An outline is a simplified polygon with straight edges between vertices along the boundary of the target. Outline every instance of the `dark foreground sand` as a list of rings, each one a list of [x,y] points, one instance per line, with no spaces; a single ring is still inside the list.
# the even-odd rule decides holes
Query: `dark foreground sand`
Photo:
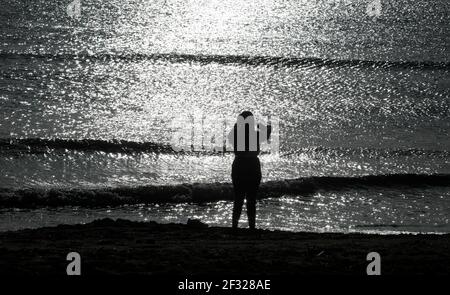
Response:
[[[289,232],[258,230],[252,233],[244,229],[234,232],[228,228],[207,227],[199,222],[191,222],[187,225],[176,224],[164,225],[153,223],[139,223],[123,220],[113,221],[105,218],[85,225],[63,225],[56,227],[0,233],[0,275],[66,275],[66,256],[68,252],[75,251],[81,253],[82,265],[82,275],[113,274],[188,275],[259,275],[263,276],[280,275],[348,274],[365,275],[367,263],[366,256],[368,252],[375,251],[380,253],[382,261],[382,274],[450,274],[450,235],[400,235],[384,236],[376,235],[342,234],[290,233]]]

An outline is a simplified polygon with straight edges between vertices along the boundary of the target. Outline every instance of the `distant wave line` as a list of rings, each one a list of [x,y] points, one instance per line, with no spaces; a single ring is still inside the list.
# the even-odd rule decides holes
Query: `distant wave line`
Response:
[[[0,153],[13,154],[29,154],[50,153],[54,150],[69,150],[87,152],[126,153],[124,154],[137,153],[178,154],[196,155],[201,156],[231,154],[233,150],[223,150],[217,151],[205,149],[206,150],[197,149],[177,151],[170,144],[150,142],[138,142],[123,140],[80,139],[40,138],[0,138]],[[305,147],[291,151],[280,151],[279,157],[286,157],[295,156],[299,154],[321,154],[334,157],[350,156],[373,157],[425,156],[429,156],[442,158],[446,158],[450,157],[450,151],[444,150],[429,150],[413,148],[407,149],[395,149],[357,148],[335,147],[312,146],[310,147]],[[262,154],[266,154],[263,150]]]
[[[33,58],[44,59],[83,60],[97,60],[101,61],[120,60],[134,61],[149,60],[160,61],[174,63],[223,64],[227,65],[229,64],[255,66],[305,67],[309,66],[320,67],[361,67],[384,68],[430,69],[435,69],[450,70],[450,62],[416,61],[388,61],[366,60],[330,59],[310,57],[293,57],[271,56],[230,55],[220,55],[168,53],[160,53],[144,54],[140,53],[124,54],[101,53],[97,54],[79,53],[81,54],[45,54],[23,53],[12,53],[4,52],[0,54],[0,59],[17,59],[22,58],[29,59]]]

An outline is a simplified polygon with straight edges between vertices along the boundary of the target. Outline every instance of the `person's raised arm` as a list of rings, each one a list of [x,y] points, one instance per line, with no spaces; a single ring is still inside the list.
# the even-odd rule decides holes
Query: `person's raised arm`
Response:
[[[235,144],[234,140],[235,142],[235,135],[237,127],[237,126],[235,123],[233,127],[228,134],[227,138],[227,142],[230,144],[233,149],[234,149]]]
[[[266,127],[266,125],[262,123],[258,123],[258,130],[261,135],[263,135],[263,136],[260,140],[260,142],[264,142],[269,140],[271,135],[272,129],[271,123],[269,118],[268,124]]]

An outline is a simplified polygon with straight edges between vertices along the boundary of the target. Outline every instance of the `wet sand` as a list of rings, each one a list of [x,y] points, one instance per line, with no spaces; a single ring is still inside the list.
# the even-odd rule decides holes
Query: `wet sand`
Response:
[[[82,262],[82,275],[122,274],[127,275],[174,275],[183,276],[194,275],[225,276],[235,275],[268,276],[336,274],[365,275],[368,262],[366,258],[367,253],[375,251],[381,255],[381,274],[405,275],[410,274],[450,274],[450,235],[382,235],[315,233],[295,233],[278,231],[258,230],[251,232],[245,229],[241,229],[235,232],[229,228],[209,227],[197,221],[191,221],[186,224],[158,224],[153,222],[143,223],[120,220],[102,219],[83,225],[62,225],[54,227],[0,233],[0,275],[66,275],[66,255],[73,251],[80,253]]]

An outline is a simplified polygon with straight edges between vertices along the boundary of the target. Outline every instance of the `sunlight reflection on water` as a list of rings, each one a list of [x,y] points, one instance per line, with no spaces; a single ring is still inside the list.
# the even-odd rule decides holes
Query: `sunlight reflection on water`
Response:
[[[0,14],[0,138],[118,139],[139,142],[170,143],[173,133],[171,121],[181,116],[196,114],[219,117],[233,117],[244,109],[280,117],[281,149],[286,157],[262,157],[264,180],[278,180],[316,175],[333,175],[346,176],[395,173],[449,173],[450,127],[450,76],[448,67],[437,64],[424,68],[411,66],[416,62],[448,63],[450,2],[444,0],[415,2],[402,0],[386,4],[380,17],[375,19],[366,16],[364,6],[354,3],[348,7],[325,1],[218,0],[84,1],[79,21],[68,18],[60,1],[46,0],[27,1],[4,0]],[[186,182],[229,182],[231,156],[210,156],[200,157],[159,153],[120,154],[103,151],[49,150],[38,152],[0,150],[0,187],[84,187],[162,185]],[[449,203],[443,197],[448,196],[448,190],[437,189],[423,194],[434,200],[427,204],[425,198],[401,202],[407,195],[368,191],[339,194],[317,194],[312,201],[288,196],[261,202],[259,221],[262,227],[293,230],[338,231],[385,229],[420,231],[447,231]],[[184,222],[189,215],[214,225],[228,225],[230,203],[219,202],[203,206],[189,204],[115,208],[94,210],[69,208],[56,210],[6,211],[0,214],[1,226],[16,228],[65,222],[83,222],[106,216],[145,220]],[[401,66],[385,67],[375,61],[404,62]],[[306,57],[332,62],[325,65],[304,62]],[[296,58],[301,64],[282,63],[283,58]],[[251,63],[254,57],[264,57],[264,63]],[[369,64],[355,66],[354,60],[367,60]],[[413,217],[420,221],[413,225]]]
[[[395,233],[407,232],[416,233],[430,232],[439,233],[450,233],[449,213],[450,203],[450,192],[445,188],[430,188],[428,189],[379,189],[374,191],[356,190],[345,192],[325,192],[306,197],[296,196],[286,196],[260,200],[258,204],[257,225],[261,228],[275,230],[325,232],[338,232]],[[189,218],[198,219],[212,226],[231,226],[232,201],[220,201],[206,204],[167,204],[137,205],[97,209],[77,208],[68,207],[55,209],[22,210],[4,209],[0,215],[0,230],[12,230],[45,226],[52,226],[63,223],[85,223],[100,218],[120,218],[138,221],[156,221],[162,223],[185,223]],[[241,226],[247,226],[245,206],[241,218]]]

